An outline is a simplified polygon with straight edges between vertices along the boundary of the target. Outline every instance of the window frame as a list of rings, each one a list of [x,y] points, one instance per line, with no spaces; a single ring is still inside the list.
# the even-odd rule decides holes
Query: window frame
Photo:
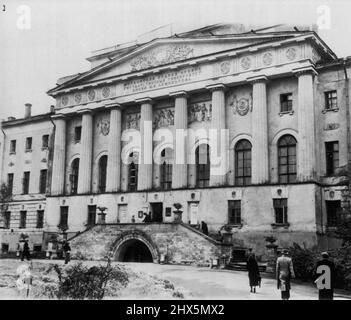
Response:
[[[289,225],[288,210],[288,198],[273,198],[274,218],[275,222],[273,223],[276,225]],[[280,218],[282,219],[278,219],[278,217]]]
[[[33,138],[31,137],[26,137],[25,146],[25,152],[32,152],[33,140]]]
[[[205,188],[209,186],[210,178],[210,169],[211,165],[210,160],[210,147],[207,143],[203,143],[199,145],[198,145],[195,151],[195,156],[196,176],[196,187],[199,188]],[[200,148],[202,145],[206,145],[206,163],[200,163]]]
[[[27,215],[27,211],[25,210],[20,210],[19,228],[20,229],[26,229]]]
[[[81,140],[82,126],[75,126],[74,131],[74,142],[76,143],[80,143]]]
[[[60,206],[60,215],[59,226],[64,229],[67,230],[68,228],[68,223],[69,207],[67,206]]]
[[[11,211],[5,211],[4,214],[4,229],[10,229],[11,225]]]
[[[13,185],[14,177],[14,173],[8,173],[7,176],[7,185],[9,189],[10,194],[12,195],[13,193]],[[11,180],[10,178],[11,176]]]
[[[278,167],[278,179],[279,183],[286,184],[291,183],[295,183],[297,178],[297,141],[294,136],[290,135],[283,135],[278,141],[277,145]],[[295,162],[291,163],[290,157],[295,157]],[[290,171],[290,165],[295,167],[294,171]],[[289,139],[291,140],[289,142],[285,142],[285,140]],[[294,144],[290,143],[294,140]],[[293,154],[290,153],[294,150]],[[282,154],[286,152],[286,155]],[[281,163],[285,161],[287,163]],[[281,172],[285,170],[287,172]],[[287,177],[284,180],[283,177]],[[281,169],[286,168],[283,170]]]
[[[30,171],[24,171],[23,175],[22,184],[22,193],[23,195],[27,195],[29,194],[30,180]]]
[[[139,169],[138,164],[133,161],[132,162],[128,164],[128,191],[132,192],[137,191],[138,179],[138,171]],[[133,177],[134,181],[133,184],[131,181]],[[132,174],[133,172],[133,176]]]
[[[79,170],[80,163],[80,159],[79,158],[75,158],[72,162],[71,167],[71,173],[69,177],[70,183],[70,194],[72,195],[77,194],[78,188]]]
[[[325,141],[325,146],[326,166],[326,174],[327,176],[332,175],[336,173],[336,169],[339,168],[339,161],[340,157],[339,152],[339,141],[327,141],[326,143]],[[337,146],[337,150],[336,151],[335,146]]]
[[[46,169],[42,169],[40,170],[39,185],[39,193],[42,194],[46,194],[47,178],[48,170]],[[44,173],[45,171],[45,175]],[[45,180],[44,178],[45,176]]]
[[[325,110],[337,110],[338,108],[337,94],[337,90],[330,90],[324,92],[325,104]],[[335,94],[335,96],[330,96],[328,95],[332,95]]]
[[[325,201],[326,213],[326,226],[329,228],[336,228],[338,224],[338,213],[340,209],[341,211],[341,201],[339,200],[327,200]],[[330,209],[334,209],[334,212],[330,212]],[[333,208],[331,205],[332,203],[338,205],[333,205]],[[335,217],[331,217],[331,214],[335,215],[333,216]]]
[[[280,94],[280,113],[289,113],[293,111],[293,93],[291,92],[287,93]],[[290,98],[292,99],[289,99]]]
[[[235,180],[235,185],[242,186],[246,186],[251,184],[252,174],[252,145],[250,141],[246,139],[242,139],[237,142],[234,149],[235,157],[235,168],[234,172]],[[242,175],[239,175],[239,170],[242,170]],[[246,175],[248,169],[250,173]],[[242,162],[242,167],[239,166]],[[245,143],[248,146],[244,146]],[[246,157],[249,155],[249,158]]]
[[[102,155],[99,160],[98,165],[98,191],[99,193],[103,193],[106,192],[107,173],[107,169],[108,157],[107,155]]]
[[[36,223],[36,228],[39,229],[43,229],[44,227],[44,210],[37,210]]]
[[[42,135],[42,150],[45,150],[49,148],[49,142],[50,136],[49,134],[46,134]]]
[[[228,224],[233,225],[242,225],[242,205],[241,200],[228,200]]]
[[[10,148],[9,153],[12,154],[16,154],[16,149],[17,141],[15,140],[10,140]]]

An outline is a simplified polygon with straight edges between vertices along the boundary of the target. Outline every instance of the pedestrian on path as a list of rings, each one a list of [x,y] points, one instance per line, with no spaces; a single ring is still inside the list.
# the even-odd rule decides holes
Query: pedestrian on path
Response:
[[[295,278],[295,276],[293,268],[293,264],[292,259],[287,255],[289,254],[288,250],[284,249],[282,255],[282,256],[277,259],[276,268],[277,285],[278,291],[280,288],[281,292],[281,296],[282,300],[288,300],[290,297],[290,292],[291,286],[290,282],[292,278]]]
[[[66,241],[63,246],[63,249],[65,257],[65,264],[69,264],[68,263],[70,260],[70,255],[71,249],[70,245],[68,241]]]
[[[256,286],[260,286],[261,279],[257,261],[255,255],[252,251],[252,249],[249,249],[249,254],[247,260],[247,267],[249,280],[250,290],[251,293],[256,293]]]
[[[334,262],[330,258],[328,252],[321,252],[322,259],[316,263],[315,274],[315,282],[317,286],[319,293],[319,300],[333,300],[335,280],[335,276],[336,270]],[[323,280],[318,278],[323,277]]]
[[[25,257],[29,262],[30,260],[30,251],[28,241],[28,239],[25,239],[23,246],[23,249],[21,253],[21,261],[25,261],[24,260]]]

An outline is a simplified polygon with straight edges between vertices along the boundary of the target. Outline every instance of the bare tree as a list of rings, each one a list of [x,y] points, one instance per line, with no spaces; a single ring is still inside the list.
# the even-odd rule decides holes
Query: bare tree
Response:
[[[12,191],[9,187],[9,186],[4,183],[2,183],[0,187],[0,228],[4,228],[5,214],[5,213],[8,209],[9,203],[12,199]]]

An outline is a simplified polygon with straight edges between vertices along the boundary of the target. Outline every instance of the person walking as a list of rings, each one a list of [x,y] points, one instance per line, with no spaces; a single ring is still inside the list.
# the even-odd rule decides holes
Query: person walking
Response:
[[[26,260],[30,261],[30,251],[28,241],[28,239],[25,239],[23,246],[23,250],[21,256],[21,261],[24,261],[24,258],[26,258]]]
[[[292,258],[288,257],[289,252],[285,248],[282,253],[282,256],[277,259],[276,268],[277,285],[278,291],[280,288],[281,292],[281,296],[282,300],[288,300],[290,297],[290,292],[291,286],[290,282],[292,278],[296,278],[295,277]]]
[[[63,246],[63,250],[65,257],[65,264],[69,264],[68,263],[70,260],[70,255],[71,249],[70,245],[68,241],[66,241]]]
[[[249,254],[247,260],[247,267],[249,280],[250,290],[251,293],[256,293],[256,286],[260,286],[260,283],[261,279],[257,261],[255,255],[252,251],[252,249],[249,249]]]
[[[334,262],[330,258],[328,252],[321,252],[322,259],[316,262],[315,275],[315,282],[317,286],[319,293],[319,300],[333,300],[336,271]],[[317,279],[323,275],[324,278],[322,283]]]
[[[201,224],[201,229],[203,234],[208,235],[208,227],[206,223],[207,222],[202,221]]]

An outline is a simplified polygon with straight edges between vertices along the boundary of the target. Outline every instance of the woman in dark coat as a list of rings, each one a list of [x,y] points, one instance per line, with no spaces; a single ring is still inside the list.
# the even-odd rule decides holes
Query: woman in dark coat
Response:
[[[256,262],[255,254],[250,252],[250,253],[247,260],[247,266],[248,274],[249,278],[250,292],[256,293],[256,286],[259,286],[261,278],[260,275],[257,260]]]

